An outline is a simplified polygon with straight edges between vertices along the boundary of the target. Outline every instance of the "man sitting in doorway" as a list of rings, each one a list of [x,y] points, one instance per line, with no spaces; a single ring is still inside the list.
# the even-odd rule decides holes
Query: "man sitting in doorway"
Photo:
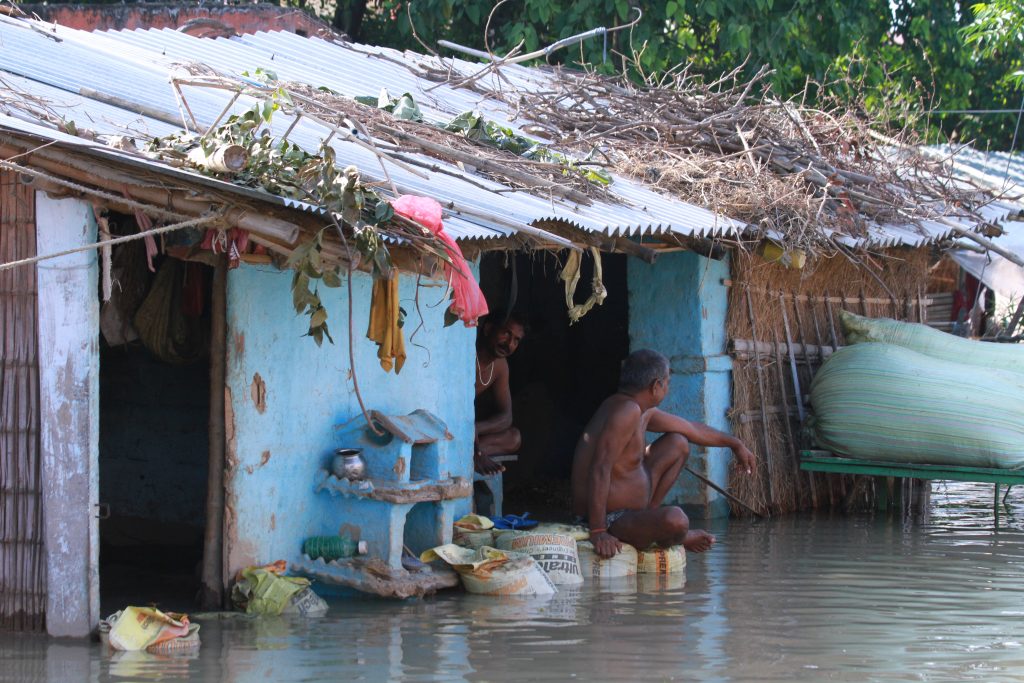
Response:
[[[482,325],[477,344],[475,399],[476,420],[475,424],[474,465],[476,471],[486,475],[504,471],[504,466],[492,460],[491,456],[517,453],[521,445],[520,431],[512,426],[512,403],[509,385],[509,369],[507,358],[515,352],[526,332],[525,321],[516,313],[506,314],[499,311],[490,314]]]
[[[623,542],[642,550],[654,544],[664,547],[681,544],[689,551],[704,552],[714,544],[714,536],[702,530],[690,530],[688,518],[680,507],[660,505],[687,461],[690,443],[731,448],[735,456],[738,469],[748,474],[753,470],[755,456],[741,441],[701,423],[689,421],[657,409],[668,393],[670,378],[669,361],[659,352],[639,349],[628,356],[622,366],[618,392],[605,400],[588,423],[576,447],[572,473],[573,511],[581,520],[589,522],[591,540],[598,555],[606,558],[616,555]],[[645,447],[645,435],[649,431],[664,435]]]

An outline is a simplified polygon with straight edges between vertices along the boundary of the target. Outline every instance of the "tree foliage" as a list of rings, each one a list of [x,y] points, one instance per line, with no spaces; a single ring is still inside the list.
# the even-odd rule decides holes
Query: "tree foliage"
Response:
[[[644,12],[641,20],[630,29],[591,39],[551,54],[547,61],[572,65],[587,64],[606,72],[634,69],[638,75],[658,74],[684,63],[707,76],[716,76],[744,63],[751,74],[765,63],[774,68],[773,87],[783,97],[797,96],[814,101],[832,96],[869,109],[872,113],[917,126],[932,142],[954,137],[997,148],[1009,146],[1016,117],[929,113],[965,109],[1016,108],[1015,83],[1004,77],[1006,64],[1020,62],[1010,47],[1019,41],[1024,21],[1021,0],[999,0],[974,7],[985,28],[971,34],[973,12],[956,0],[867,0],[823,3],[817,0],[512,0],[496,8],[494,0],[340,0],[329,8],[330,18],[346,17],[336,24],[357,40],[401,48],[415,47],[417,38],[433,48],[440,38],[503,55],[521,43],[524,52],[540,49],[559,40],[598,27],[623,27],[635,17],[634,4]]]

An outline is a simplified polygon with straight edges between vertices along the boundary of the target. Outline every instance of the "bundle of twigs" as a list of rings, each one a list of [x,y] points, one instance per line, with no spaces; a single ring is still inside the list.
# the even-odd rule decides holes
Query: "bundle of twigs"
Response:
[[[542,192],[580,204],[590,204],[593,196],[609,197],[609,193],[600,185],[588,181],[578,169],[556,163],[527,159],[519,155],[441,128],[435,125],[396,118],[386,111],[362,104],[350,98],[315,88],[307,84],[291,82],[283,85],[293,97],[298,96],[305,111],[327,120],[345,121],[356,127],[360,135],[373,139],[374,143],[391,157],[432,172],[447,173],[472,182],[466,174],[427,162],[417,155],[429,156],[449,164],[468,166],[481,175],[511,188]]]
[[[993,199],[992,194],[953,179],[949,164],[914,152],[915,138],[910,130],[877,132],[878,124],[863,113],[838,106],[830,110],[806,107],[800,101],[775,98],[767,81],[771,71],[764,66],[751,79],[742,78],[741,67],[710,83],[684,69],[636,84],[628,79],[555,68],[542,88],[512,91],[507,81],[488,94],[515,104],[528,128],[579,154],[590,154],[597,148],[614,160],[618,170],[639,178],[681,198],[747,221],[760,229],[754,237],[770,236],[793,247],[826,248],[831,232],[861,237],[870,222],[914,225],[924,219],[967,218],[982,221],[976,210]],[[477,80],[471,86],[480,89],[487,81]],[[455,73],[450,82],[458,85],[460,76]]]

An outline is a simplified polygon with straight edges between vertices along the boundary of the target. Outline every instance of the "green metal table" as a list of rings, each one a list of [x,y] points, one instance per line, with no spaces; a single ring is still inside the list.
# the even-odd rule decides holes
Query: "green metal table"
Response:
[[[816,450],[802,450],[800,454],[800,470],[872,476],[932,480],[946,480],[993,483],[995,487],[995,504],[998,508],[1000,484],[1005,484],[1008,488],[1014,485],[1024,484],[1024,470],[1015,470],[967,467],[947,465],[935,465],[859,460],[838,456],[828,451]]]

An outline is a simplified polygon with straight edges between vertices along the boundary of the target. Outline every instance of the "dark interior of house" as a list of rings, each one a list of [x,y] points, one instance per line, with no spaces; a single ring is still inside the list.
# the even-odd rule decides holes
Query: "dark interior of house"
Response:
[[[102,609],[118,609],[125,604],[148,604],[159,599],[161,609],[191,608],[199,588],[205,517],[208,451],[209,389],[209,298],[212,268],[155,255],[151,272],[142,242],[136,240],[112,251],[111,301],[101,303],[100,368],[100,568]],[[131,217],[111,217],[111,233],[137,229]]]
[[[569,520],[569,480],[575,443],[597,406],[617,388],[619,366],[629,349],[626,256],[602,254],[603,282],[609,293],[602,306],[596,306],[577,323],[570,325],[564,283],[559,277],[566,254],[536,253],[493,253],[484,255],[480,269],[481,286],[492,310],[512,310],[528,318],[529,330],[518,350],[509,359],[514,425],[521,431],[523,441],[517,461],[505,463],[503,512],[515,514],[530,512],[533,518],[557,521]],[[590,295],[594,262],[589,254],[584,256],[574,302],[581,303]]]

